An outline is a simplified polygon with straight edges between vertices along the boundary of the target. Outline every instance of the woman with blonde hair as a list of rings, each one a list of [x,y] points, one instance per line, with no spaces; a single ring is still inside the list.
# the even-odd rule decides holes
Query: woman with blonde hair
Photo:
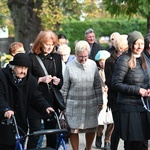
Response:
[[[66,65],[66,67],[63,86],[61,90],[63,95],[66,102],[66,115],[70,129],[70,139],[72,147],[73,150],[79,150],[79,133],[85,133],[86,145],[86,150],[90,150],[92,149],[92,145],[95,135],[96,130],[98,125],[97,113],[97,107],[101,108],[103,102],[102,95],[102,90],[101,79],[99,75],[96,63],[92,60],[88,59],[88,57],[90,49],[88,42],[84,41],[78,41],[75,47],[75,52],[76,58]]]
[[[107,105],[111,108],[113,116],[114,122],[114,129],[111,136],[111,150],[117,150],[117,149],[119,142],[120,137],[119,136],[118,118],[118,110],[116,101],[117,99],[117,91],[113,91],[115,90],[112,87],[112,83],[111,85],[112,80],[112,76],[114,71],[115,65],[115,64],[117,60],[122,54],[123,53],[128,50],[128,46],[127,35],[117,35],[119,36],[115,39],[114,44],[115,50],[113,50],[110,57],[106,60],[105,65],[105,75],[106,79],[105,83],[108,87],[108,103]]]

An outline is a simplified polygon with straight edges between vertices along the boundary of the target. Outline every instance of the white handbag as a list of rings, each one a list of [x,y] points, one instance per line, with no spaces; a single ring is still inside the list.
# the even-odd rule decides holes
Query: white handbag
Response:
[[[100,112],[98,116],[98,125],[105,125],[114,123],[111,109],[107,107],[104,107]]]

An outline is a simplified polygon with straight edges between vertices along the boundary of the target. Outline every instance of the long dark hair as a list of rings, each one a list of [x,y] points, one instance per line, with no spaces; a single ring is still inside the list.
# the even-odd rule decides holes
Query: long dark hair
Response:
[[[134,45],[136,41],[129,47],[128,52],[128,54],[130,58],[128,62],[128,65],[130,69],[132,69],[136,67],[136,59],[132,52],[132,50],[134,47]],[[143,54],[143,52],[142,52],[140,57],[141,65],[143,69],[147,69],[147,64],[145,58]]]

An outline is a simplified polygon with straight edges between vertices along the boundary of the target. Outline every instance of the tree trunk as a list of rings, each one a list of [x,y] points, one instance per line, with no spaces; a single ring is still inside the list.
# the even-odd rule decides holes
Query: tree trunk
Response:
[[[147,33],[150,33],[150,15],[148,16],[147,17]]]
[[[41,20],[38,16],[34,9],[40,10],[41,8],[42,0],[8,0],[8,6],[11,12],[11,15],[13,20],[15,31],[15,41],[18,41],[23,43],[26,50],[27,51],[31,50],[30,49],[30,43],[34,42],[35,39],[37,35],[42,29],[41,24]]]

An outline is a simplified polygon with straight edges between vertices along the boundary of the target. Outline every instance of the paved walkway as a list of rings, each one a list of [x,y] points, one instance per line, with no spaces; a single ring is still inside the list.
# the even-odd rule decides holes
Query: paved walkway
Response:
[[[80,143],[79,144],[79,150],[84,150],[85,146],[85,139],[84,135],[86,134],[79,134]],[[123,146],[123,142],[124,141],[120,140],[118,148],[118,150],[124,150]],[[95,146],[95,139],[92,146],[92,150],[98,150]],[[68,144],[67,145],[67,150],[72,150],[70,143]],[[104,142],[102,145],[103,148],[104,144]]]
[[[79,150],[84,150],[85,146],[85,139],[84,135],[86,134],[79,134],[80,143],[79,144]],[[124,150],[124,145],[122,140],[121,139],[118,146],[118,150]],[[95,139],[92,146],[92,150],[98,150],[95,146]],[[67,150],[72,150],[72,148],[70,144],[71,143],[67,144]],[[148,150],[150,150],[150,140],[149,142],[149,146]],[[103,148],[104,144],[104,142],[102,145]],[[103,137],[103,139],[104,139],[104,138]]]
[[[80,138],[79,146],[79,150],[84,150],[85,148],[85,136],[84,138],[85,134],[81,133],[83,134],[79,134],[79,140]],[[118,150],[124,150],[124,145],[122,140],[121,139],[118,146]],[[95,138],[92,146],[92,150],[98,150],[95,146]],[[72,148],[70,143],[70,141],[68,145],[67,143],[67,150],[72,150]],[[43,147],[45,147],[45,140],[46,140],[44,136]],[[148,150],[150,150],[150,140],[149,142],[149,146]],[[104,146],[104,142],[102,144],[102,148]],[[102,138],[103,140],[101,141],[105,141],[104,140],[104,137]]]

